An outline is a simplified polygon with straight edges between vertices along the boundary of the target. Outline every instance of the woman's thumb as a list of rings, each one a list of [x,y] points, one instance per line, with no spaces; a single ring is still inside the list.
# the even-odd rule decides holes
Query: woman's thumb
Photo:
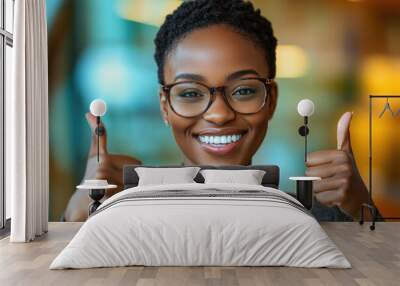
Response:
[[[338,122],[337,127],[337,149],[340,150],[346,151],[350,153],[352,152],[350,137],[350,126],[353,114],[353,112],[345,112],[341,117]]]
[[[97,144],[99,144],[99,154],[107,154],[107,139],[106,130],[104,124],[100,121],[99,127],[103,129],[103,132],[98,134],[100,134],[99,139],[96,133],[97,123],[97,118],[89,112],[84,115],[85,116],[89,125],[91,129],[92,136],[91,145],[90,149],[89,156],[93,156],[97,154]]]

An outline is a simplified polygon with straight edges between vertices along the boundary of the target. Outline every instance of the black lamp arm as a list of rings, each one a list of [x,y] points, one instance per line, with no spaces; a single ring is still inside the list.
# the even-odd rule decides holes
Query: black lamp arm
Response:
[[[301,136],[305,137],[305,147],[304,162],[307,162],[307,136],[309,133],[308,122],[308,118],[306,115],[304,118],[304,125],[300,126],[299,130],[298,131]]]
[[[306,116],[305,115],[304,119],[305,133],[305,148],[304,161],[306,164],[307,160],[307,152],[308,148],[307,143],[307,136],[309,132],[308,125],[308,117]]]
[[[95,130],[95,134],[97,135],[97,160],[99,163],[99,145],[100,141],[99,138],[105,134],[105,128],[102,126],[100,126],[101,121],[100,116],[96,116],[96,122],[97,126]]]

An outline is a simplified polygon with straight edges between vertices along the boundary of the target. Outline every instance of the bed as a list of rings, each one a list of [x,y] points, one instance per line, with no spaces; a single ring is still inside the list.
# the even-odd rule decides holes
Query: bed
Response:
[[[350,268],[350,264],[343,254],[330,239],[311,214],[293,197],[279,190],[279,168],[275,166],[234,166],[218,167],[218,169],[260,169],[265,171],[261,185],[204,183],[201,175],[197,175],[193,183],[143,186],[138,185],[139,178],[135,170],[136,166],[125,166],[124,171],[124,180],[125,190],[107,199],[85,223],[72,240],[50,265],[50,269],[112,267],[138,265],[151,266],[276,266],[309,267]],[[216,168],[211,166],[201,166],[201,170]]]

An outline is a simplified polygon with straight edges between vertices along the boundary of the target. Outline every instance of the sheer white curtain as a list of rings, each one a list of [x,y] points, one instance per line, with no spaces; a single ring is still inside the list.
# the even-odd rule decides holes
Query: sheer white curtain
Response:
[[[7,107],[6,114],[6,187],[11,188],[11,233],[10,242],[25,242],[30,241],[46,232],[48,227],[48,179],[48,82],[47,45],[47,32],[45,0],[16,0],[15,4],[14,35],[14,50],[13,91],[10,97],[5,99]]]

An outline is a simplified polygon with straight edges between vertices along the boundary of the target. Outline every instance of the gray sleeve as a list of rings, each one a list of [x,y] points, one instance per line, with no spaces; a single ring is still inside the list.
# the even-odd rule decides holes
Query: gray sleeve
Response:
[[[314,198],[313,205],[311,212],[318,221],[353,221],[353,218],[350,216],[341,211],[339,207],[335,206],[334,207],[330,207],[323,205]]]
[[[312,207],[311,212],[318,221],[354,221],[354,219],[350,216],[340,210],[340,208],[336,206],[332,207],[325,206],[320,203],[314,198],[313,205],[313,209]],[[383,217],[380,213],[379,209],[377,209],[376,217],[377,221],[383,221]],[[365,210],[366,213],[370,210]]]

